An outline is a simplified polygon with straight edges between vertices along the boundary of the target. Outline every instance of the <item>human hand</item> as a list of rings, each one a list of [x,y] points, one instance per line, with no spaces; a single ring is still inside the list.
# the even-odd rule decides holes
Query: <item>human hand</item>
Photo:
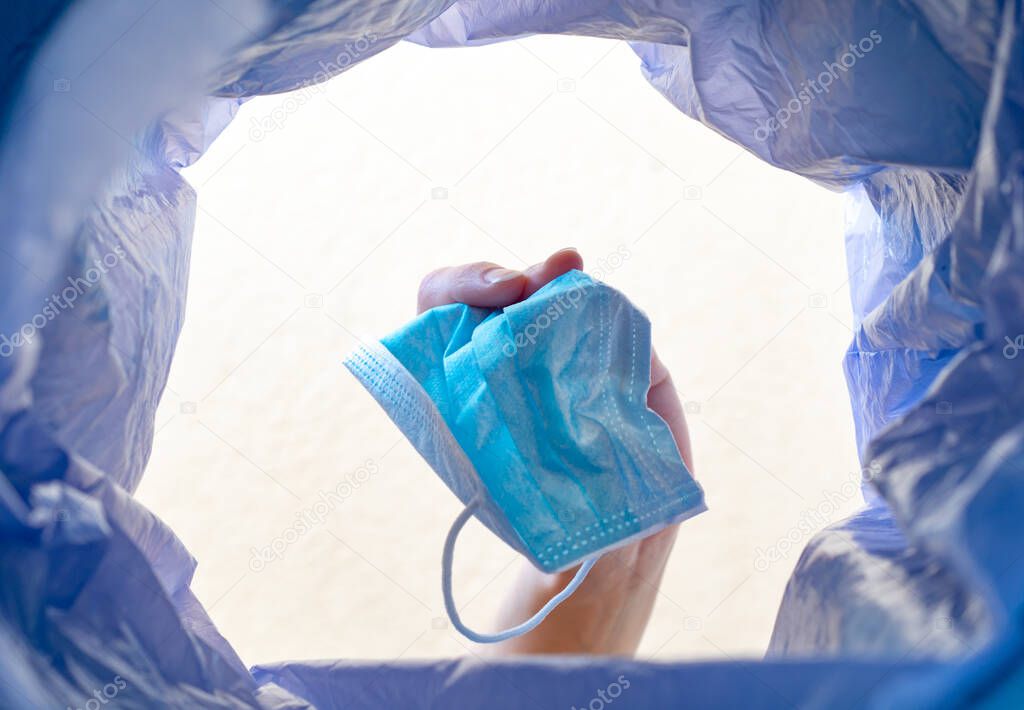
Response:
[[[599,654],[634,655],[649,619],[678,528],[676,524],[646,538],[606,553],[599,559],[577,592],[555,609],[534,631],[489,647],[495,654]],[[418,294],[418,312],[455,302],[481,307],[502,308],[522,300],[567,271],[584,268],[581,256],[574,249],[564,249],[524,271],[508,270],[487,261],[436,270],[423,279]],[[572,579],[579,567],[553,574],[545,574],[526,562],[499,616],[498,627],[512,627],[534,614]],[[652,349],[651,385],[647,398],[648,406],[668,423],[688,470],[693,471],[692,453],[684,413],[668,371]]]

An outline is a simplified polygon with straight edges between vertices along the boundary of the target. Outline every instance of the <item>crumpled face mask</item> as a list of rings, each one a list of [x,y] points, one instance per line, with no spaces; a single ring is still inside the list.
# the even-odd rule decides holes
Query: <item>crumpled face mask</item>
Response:
[[[496,642],[529,631],[579,586],[599,555],[705,510],[703,492],[686,468],[667,423],[647,407],[651,354],[650,324],[645,315],[616,290],[578,271],[569,271],[521,302],[496,310],[454,304],[433,308],[376,344],[359,348],[345,362],[435,471],[467,507],[454,522],[445,546],[442,579],[446,608],[454,627],[475,642]],[[450,591],[454,541],[469,517],[475,517],[544,572],[562,571],[584,561],[574,580],[526,623],[493,635],[470,631],[460,620]]]

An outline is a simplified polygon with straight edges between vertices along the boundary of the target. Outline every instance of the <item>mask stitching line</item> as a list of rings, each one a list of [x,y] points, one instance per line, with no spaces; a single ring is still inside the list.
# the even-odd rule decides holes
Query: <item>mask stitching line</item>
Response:
[[[663,484],[656,471],[657,466],[652,466],[646,452],[641,449],[635,451],[630,447],[628,439],[624,434],[625,423],[615,402],[607,393],[611,388],[606,386],[603,391],[603,397],[608,415],[616,426],[616,433],[627,456],[639,462],[644,468],[644,472],[650,470],[659,484]],[[601,336],[601,347],[606,351],[606,364],[605,369],[606,379],[610,385],[610,373],[612,368],[611,325],[611,319],[608,313],[608,303],[602,300],[599,312],[599,332]],[[655,491],[645,480],[643,476],[638,476],[639,485],[643,486],[652,497],[661,491]],[[629,319],[632,325],[632,316],[628,315]],[[658,486],[664,490],[663,485]]]
[[[691,486],[677,491],[687,490],[683,495],[677,495],[668,501],[653,501],[652,504],[661,503],[657,508],[652,509],[648,506],[643,506],[635,511],[626,510],[599,521],[602,524],[612,524],[615,518],[623,517],[623,521],[610,529],[611,531],[636,527],[634,534],[644,531],[642,521],[661,512],[666,509],[678,505],[684,506],[679,511],[679,515],[696,510],[698,506],[686,505],[693,499],[703,500],[703,492]],[[575,547],[567,547],[553,555],[545,555],[544,559],[550,559],[553,563],[561,560],[574,550],[581,549],[580,555],[584,557],[604,548],[599,547],[581,548],[577,542]],[[592,542],[609,534],[603,531],[600,535],[591,536],[588,541]],[[576,538],[585,532],[585,528],[575,534]],[[627,523],[625,518],[627,514],[632,516]],[[636,514],[646,510],[643,515]]]

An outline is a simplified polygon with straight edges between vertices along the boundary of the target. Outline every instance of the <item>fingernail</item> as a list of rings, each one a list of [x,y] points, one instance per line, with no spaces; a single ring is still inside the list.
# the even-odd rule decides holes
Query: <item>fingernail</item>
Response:
[[[562,248],[555,252],[544,261],[549,262],[556,260],[569,254],[572,254],[579,258],[582,258],[576,248],[572,247],[565,248]]]
[[[486,282],[491,284],[500,283],[517,278],[521,276],[521,272],[498,267],[494,267],[483,273],[483,278]]]

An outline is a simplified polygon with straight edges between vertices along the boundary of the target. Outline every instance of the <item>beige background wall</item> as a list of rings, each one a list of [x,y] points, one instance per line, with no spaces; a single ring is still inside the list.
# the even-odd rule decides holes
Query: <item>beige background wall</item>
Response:
[[[200,194],[186,322],[159,418],[152,460],[138,496],[172,525],[200,562],[193,588],[247,663],[289,658],[440,657],[479,651],[445,626],[439,588],[440,546],[459,505],[340,363],[357,339],[385,335],[413,315],[418,279],[437,266],[484,259],[521,267],[562,246],[577,246],[592,266],[619,249],[630,257],[601,275],[645,309],[653,323],[656,346],[673,373],[688,408],[699,477],[707,491],[710,511],[684,525],[641,654],[661,659],[733,657],[763,653],[787,578],[812,528],[836,520],[859,503],[848,484],[858,468],[840,360],[850,335],[839,196],[765,165],[678,112],[642,80],[638,60],[622,42],[542,37],[475,49],[439,50],[401,45],[318,88],[249,102],[204,159],[186,173]],[[518,563],[513,553],[477,525],[461,539],[455,580],[467,620],[486,629]],[[284,552],[271,562],[253,561],[251,549],[275,545]],[[766,565],[758,549],[784,549],[783,561]],[[325,513],[320,493],[336,495]]]

